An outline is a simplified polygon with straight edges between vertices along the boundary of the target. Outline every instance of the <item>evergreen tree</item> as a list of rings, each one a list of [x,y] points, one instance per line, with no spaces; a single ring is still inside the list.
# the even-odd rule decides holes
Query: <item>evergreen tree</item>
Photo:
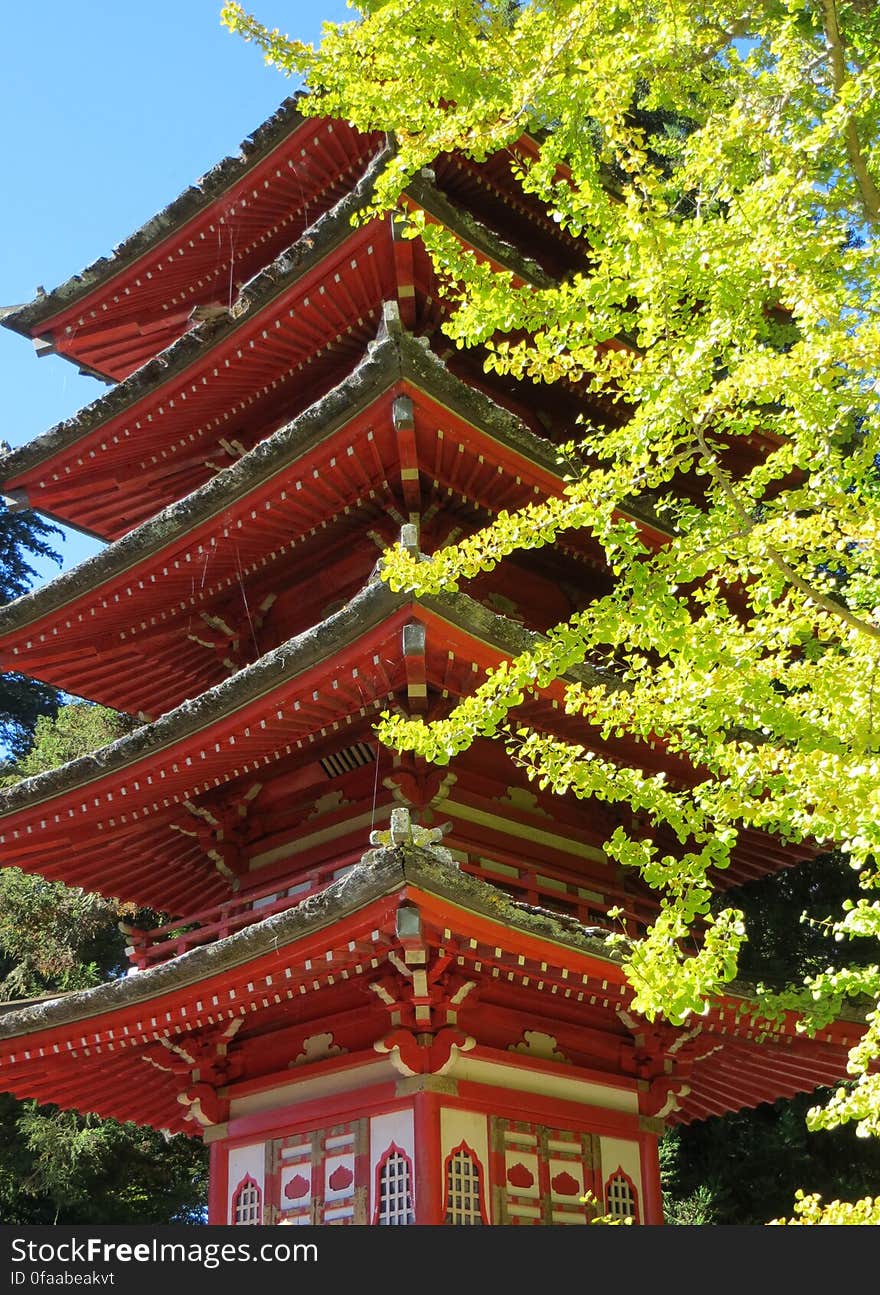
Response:
[[[48,558],[60,564],[60,555],[50,544],[50,537],[62,535],[59,529],[45,521],[32,511],[12,512],[0,503],[0,604],[6,603],[26,593],[37,573],[30,561],[36,557]],[[0,749],[4,748],[14,756],[24,755],[31,743],[36,722],[39,717],[54,714],[59,703],[57,690],[18,673],[0,674]]]
[[[826,1102],[829,1094],[822,1090],[670,1130],[660,1145],[665,1220],[673,1224],[762,1224],[788,1213],[796,1190],[806,1182],[825,1199],[874,1196],[880,1179],[880,1141],[858,1138],[850,1125],[808,1133],[807,1111]],[[839,852],[832,852],[726,893],[725,899],[744,911],[749,937],[740,955],[740,976],[749,983],[761,982],[779,990],[806,977],[857,962],[865,965],[876,953],[876,947],[857,940],[850,948],[835,940],[827,916],[859,898],[858,878]]]
[[[202,1221],[207,1187],[206,1155],[201,1141],[35,1104],[0,1093],[0,1218],[6,1223],[158,1223]],[[0,999],[18,999],[89,987],[125,972],[124,940],[118,928],[119,918],[136,916],[132,907],[8,867],[0,870]],[[34,746],[3,777],[6,786],[22,777],[32,776],[105,745],[133,727],[130,719],[103,707],[76,703],[60,707],[56,718],[41,717],[36,721]]]

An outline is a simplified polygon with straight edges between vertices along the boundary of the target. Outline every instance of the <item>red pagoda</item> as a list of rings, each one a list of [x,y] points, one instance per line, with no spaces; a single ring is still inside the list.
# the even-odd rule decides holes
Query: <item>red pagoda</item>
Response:
[[[162,925],[130,932],[130,972],[102,986],[20,1007],[0,1016],[0,1086],[22,1097],[204,1137],[211,1150],[210,1222],[229,1224],[585,1224],[592,1216],[588,1193],[613,1217],[662,1223],[657,1141],[664,1128],[835,1082],[860,1028],[842,1021],[810,1041],[789,1021],[765,1038],[734,991],[686,1028],[638,1019],[619,963],[602,939],[613,906],[639,931],[657,910],[655,898],[602,853],[616,820],[607,805],[537,792],[494,744],[482,741],[442,770],[380,747],[373,726],[383,709],[439,717],[493,668],[610,587],[601,552],[585,537],[519,556],[471,583],[468,595],[395,595],[380,579],[382,551],[399,541],[425,553],[563,485],[557,453],[586,397],[573,387],[534,388],[483,372],[479,356],[450,350],[441,329],[447,310],[426,252],[390,217],[353,224],[389,146],[338,121],[304,119],[291,100],[244,145],[111,254],[53,292],[8,313],[3,323],[114,385],[98,401],[0,461],[8,507],[31,507],[111,542],[100,554],[0,611],[0,665],[138,716],[142,726],[97,753],[21,783],[0,797],[3,862],[162,912]],[[407,203],[450,228],[470,253],[538,287],[581,265],[579,248],[514,184],[504,157],[480,164],[449,155],[409,185]],[[804,857],[756,832],[745,832],[723,884],[739,884]],[[559,684],[527,696],[521,713],[544,731],[571,734]],[[684,777],[663,747],[609,739],[604,754]],[[635,518],[648,544],[663,545],[663,533],[649,516]],[[579,678],[610,679],[605,669],[583,665]]]

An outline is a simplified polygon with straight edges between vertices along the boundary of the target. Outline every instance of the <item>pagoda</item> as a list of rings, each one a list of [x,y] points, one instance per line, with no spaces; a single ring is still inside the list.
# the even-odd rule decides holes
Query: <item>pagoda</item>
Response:
[[[602,848],[618,821],[609,805],[537,791],[494,743],[481,740],[443,769],[381,747],[373,729],[382,710],[439,718],[496,667],[611,587],[601,550],[586,536],[515,557],[454,595],[394,594],[381,579],[382,553],[395,543],[426,553],[527,502],[564,490],[558,451],[579,411],[613,418],[574,386],[534,387],[484,372],[478,355],[452,350],[441,331],[448,309],[425,248],[392,216],[356,222],[390,146],[339,121],[305,119],[291,99],[240,148],[107,257],[33,303],[7,311],[3,323],[112,386],[86,409],[0,461],[7,506],[38,510],[110,542],[96,557],[0,610],[0,665],[137,716],[141,726],[102,750],[19,784],[0,797],[2,861],[161,913],[152,930],[128,928],[130,971],[98,987],[12,1008],[0,1015],[0,1086],[22,1097],[204,1137],[211,1150],[209,1222],[227,1224],[587,1224],[597,1208],[638,1223],[662,1223],[657,1143],[664,1129],[839,1080],[860,1025],[843,1019],[810,1040],[788,1018],[767,1036],[735,986],[684,1028],[638,1018],[619,960],[603,939],[615,908],[640,932],[657,912],[653,893],[609,861]],[[405,203],[452,230],[470,255],[540,288],[581,265],[582,252],[511,179],[509,159],[444,156],[409,184]],[[565,714],[563,681],[526,695],[520,712],[529,724],[678,780],[689,774],[662,745],[586,734]],[[807,852],[745,831],[722,884],[735,885],[798,862]],[[608,666],[582,664],[569,677],[617,686]],[[632,514],[648,546],[666,542],[656,518]]]

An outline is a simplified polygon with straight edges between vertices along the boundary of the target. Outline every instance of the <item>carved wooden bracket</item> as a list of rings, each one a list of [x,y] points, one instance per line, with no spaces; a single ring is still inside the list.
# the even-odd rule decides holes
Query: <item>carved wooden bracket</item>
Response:
[[[397,1029],[374,1043],[374,1050],[379,1053],[390,1054],[392,1063],[401,1074],[408,1077],[418,1074],[444,1075],[460,1053],[471,1051],[476,1043],[476,1039],[455,1028],[444,1028],[435,1035],[414,1033],[405,1029]]]
[[[234,891],[239,888],[240,878],[247,870],[246,846],[253,835],[259,833],[259,821],[252,813],[253,803],[262,789],[263,783],[255,782],[245,792],[234,798],[225,798],[223,802],[206,800],[197,803],[188,800],[181,803],[191,817],[186,824],[174,823],[170,825],[173,830],[195,839],[220,873],[229,879]]]
[[[269,611],[276,600],[277,595],[269,594],[252,610],[240,600],[228,603],[214,612],[201,611],[199,615],[202,623],[188,633],[186,638],[214,652],[229,673],[234,674],[261,655],[257,636]]]
[[[158,1069],[167,1072],[184,1083],[176,1097],[179,1103],[189,1108],[184,1118],[205,1127],[224,1122],[228,1118],[229,1102],[216,1091],[240,1076],[242,1065],[240,1054],[230,1055],[229,1046],[243,1023],[239,1016],[223,1028],[194,1033],[175,1040],[167,1038],[142,1053],[142,1060]]]

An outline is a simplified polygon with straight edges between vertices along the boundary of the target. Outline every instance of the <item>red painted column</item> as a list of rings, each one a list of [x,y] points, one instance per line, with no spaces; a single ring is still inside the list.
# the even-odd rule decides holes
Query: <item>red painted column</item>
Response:
[[[227,1213],[228,1183],[228,1151],[226,1142],[218,1141],[210,1145],[209,1156],[208,1223],[214,1225],[224,1225],[228,1224]]]
[[[657,1135],[643,1132],[640,1136],[640,1160],[642,1187],[642,1223],[649,1225],[658,1225],[664,1223],[661,1185],[660,1181],[658,1139]]]
[[[415,1219],[417,1224],[442,1225],[444,1221],[440,1123],[440,1107],[438,1094],[422,1092],[416,1095],[414,1107],[415,1159],[416,1191],[415,1196]]]

